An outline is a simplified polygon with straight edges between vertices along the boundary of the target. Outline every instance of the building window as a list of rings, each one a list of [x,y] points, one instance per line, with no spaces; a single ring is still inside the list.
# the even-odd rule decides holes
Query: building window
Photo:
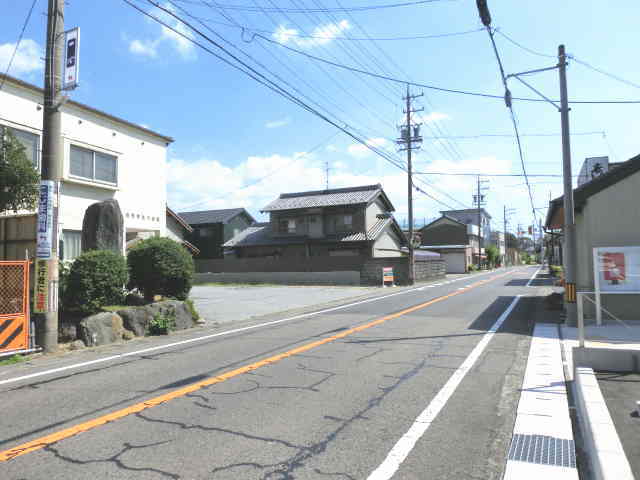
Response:
[[[117,184],[117,157],[71,145],[70,154],[70,173],[74,176],[93,181],[113,184]]]
[[[344,215],[343,219],[343,223],[346,230],[351,230],[352,228],[352,215]]]
[[[295,233],[296,231],[296,220],[294,219],[281,219],[283,220],[279,220],[278,227],[278,231],[281,233]]]
[[[67,230],[63,230],[63,260],[67,261],[71,261],[76,259],[82,252],[81,247],[81,231]]]
[[[353,231],[353,217],[350,213],[345,215],[336,215],[331,218],[332,225],[335,232],[349,232]]]
[[[6,127],[0,126],[0,133],[4,139],[5,132],[9,132],[25,147],[25,153],[27,157],[38,170],[39,167],[39,135],[34,134],[26,131],[20,130],[10,127]]]

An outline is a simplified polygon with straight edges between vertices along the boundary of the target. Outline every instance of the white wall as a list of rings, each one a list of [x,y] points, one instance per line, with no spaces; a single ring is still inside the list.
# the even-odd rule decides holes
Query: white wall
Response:
[[[62,128],[64,155],[61,176],[62,180],[59,217],[60,229],[81,230],[83,217],[87,207],[93,203],[110,198],[118,200],[123,215],[126,230],[141,231],[153,231],[165,236],[166,230],[166,140],[71,104],[62,106]],[[15,85],[7,81],[0,95],[0,124],[41,135],[42,121],[42,99],[40,94],[30,89]],[[75,145],[117,157],[117,186],[109,185],[73,178],[69,171],[70,145]]]
[[[373,257],[399,257],[403,254],[400,252],[401,244],[397,236],[391,233],[389,227],[386,228],[388,229],[384,231],[376,241],[373,246]]]
[[[366,222],[365,226],[366,230],[370,229],[375,223],[379,219],[375,216],[382,213],[385,213],[385,211],[380,200],[378,199],[368,206],[366,210]]]

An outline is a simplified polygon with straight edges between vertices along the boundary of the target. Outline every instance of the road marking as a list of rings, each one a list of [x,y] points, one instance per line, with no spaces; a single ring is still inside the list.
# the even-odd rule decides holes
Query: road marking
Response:
[[[380,466],[368,476],[366,480],[389,480],[395,473],[419,440],[435,419],[484,350],[495,333],[502,325],[520,299],[521,295],[517,295],[511,303],[482,338],[469,355],[453,374],[424,410],[420,414],[406,433],[396,443]]]
[[[526,285],[527,287],[531,286],[531,282],[536,278],[539,272],[542,268],[542,266],[540,266],[536,271],[534,274],[527,283]]]
[[[417,291],[420,291],[427,287],[419,287],[391,294],[364,300],[295,316],[259,324],[225,331],[161,345],[125,353],[119,354],[51,369],[8,379],[0,380],[0,386],[21,381],[62,372],[111,361],[174,347],[207,340],[214,338],[243,332],[255,329],[279,324],[343,309]],[[467,278],[462,277],[451,281],[465,280]],[[430,288],[440,284],[426,286]]]
[[[181,388],[88,421],[67,428],[0,452],[0,462],[11,460],[17,457],[40,449],[57,442],[122,418],[156,406],[212,385],[223,382],[237,376],[280,361],[284,359],[381,324],[388,321],[422,309],[434,304],[513,273],[512,271],[484,280],[478,281],[462,290],[455,291],[401,311],[344,331],[332,336],[321,339],[228,372],[196,382]]]

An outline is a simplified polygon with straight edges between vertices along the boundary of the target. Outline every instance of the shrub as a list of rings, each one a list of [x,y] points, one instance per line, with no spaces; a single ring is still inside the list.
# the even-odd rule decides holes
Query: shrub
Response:
[[[154,335],[165,335],[176,328],[176,318],[175,311],[172,310],[165,313],[159,312],[155,314],[149,324],[148,330],[149,334]]]
[[[116,252],[105,250],[93,250],[82,253],[72,264],[68,275],[63,302],[66,309],[86,314],[96,313],[105,305],[122,304],[124,296],[124,286],[127,281],[127,267],[123,256]]]
[[[194,321],[197,321],[201,319],[200,315],[195,307],[193,300],[189,299],[187,299],[186,301],[185,299],[185,304],[189,310],[191,314]]]
[[[192,286],[194,270],[194,262],[189,252],[180,244],[168,238],[153,237],[139,242],[130,250],[127,260],[130,277],[129,287],[139,289],[144,295],[146,300],[151,301],[156,294],[183,300],[186,299]]]

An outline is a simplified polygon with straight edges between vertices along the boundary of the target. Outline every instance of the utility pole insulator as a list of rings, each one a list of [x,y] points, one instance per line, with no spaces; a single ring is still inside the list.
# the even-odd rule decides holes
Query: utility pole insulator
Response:
[[[478,11],[482,22],[485,27],[490,27],[491,23],[491,16],[487,4],[487,0],[476,0]]]
[[[504,99],[506,104],[507,108],[511,108],[512,106],[512,95],[509,89],[507,88],[505,91]]]

